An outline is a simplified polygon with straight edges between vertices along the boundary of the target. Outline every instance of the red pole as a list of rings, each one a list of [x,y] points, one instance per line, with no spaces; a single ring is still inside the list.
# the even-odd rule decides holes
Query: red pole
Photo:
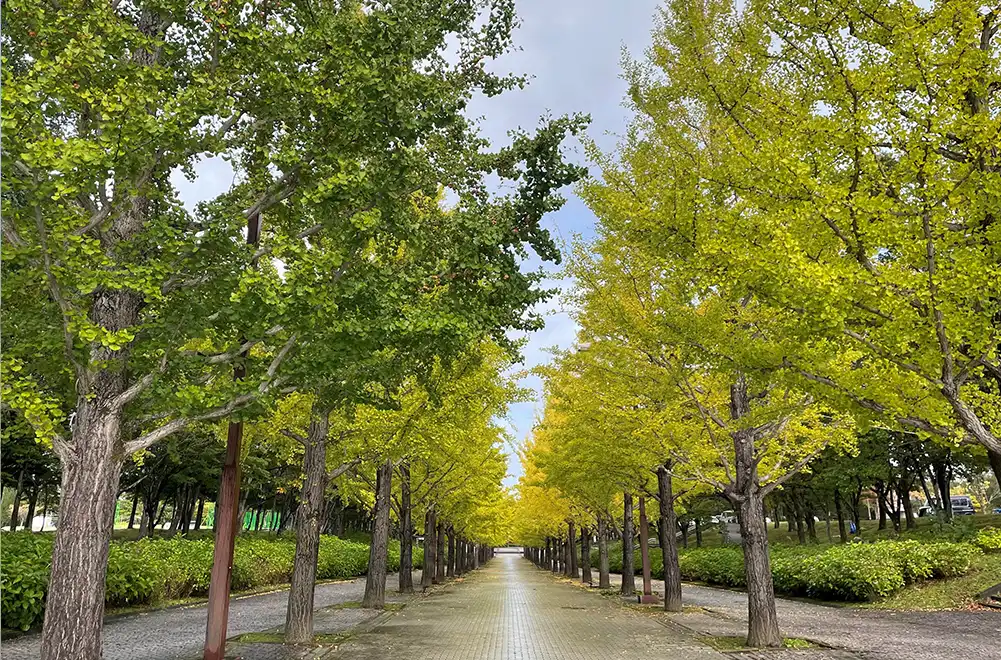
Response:
[[[241,472],[240,465],[243,423],[230,421],[228,429],[226,455],[222,472],[216,516],[216,524],[213,563],[210,579],[206,636],[203,655],[204,660],[220,660],[224,658],[230,596],[231,577],[236,535],[239,527],[237,523]],[[247,243],[253,246],[259,243],[261,218],[259,213],[248,220]],[[243,380],[246,371],[241,363],[234,367],[234,380]]]

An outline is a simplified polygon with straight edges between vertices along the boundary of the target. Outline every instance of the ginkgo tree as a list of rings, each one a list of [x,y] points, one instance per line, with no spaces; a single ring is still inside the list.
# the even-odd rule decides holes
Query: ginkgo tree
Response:
[[[631,242],[632,199],[611,183],[593,182],[582,191],[601,219],[599,240],[574,252],[569,268],[576,284],[570,298],[589,357],[608,379],[619,379],[622,396],[600,413],[604,415],[633,415],[642,430],[633,441],[640,447],[656,448],[670,465],[665,471],[683,470],[686,477],[718,491],[739,510],[749,588],[749,643],[758,647],[780,644],[764,523],[764,497],[816,457],[827,445],[846,443],[851,437],[851,420],[819,402],[787,379],[781,362],[784,319],[755,304],[754,298],[705,272],[687,243],[664,243],[655,247]],[[609,171],[608,178],[614,181],[617,171]]]
[[[224,0],[92,3],[72,1],[56,3],[17,2],[5,4],[3,251],[5,285],[3,389],[4,403],[22,411],[44,442],[51,442],[62,464],[61,504],[43,635],[43,658],[99,658],[110,519],[123,459],[196,422],[222,419],[263,397],[298,385],[281,373],[286,359],[302,348],[306,320],[338,327],[330,305],[306,312],[305,300],[323,301],[322,287],[359,264],[371,243],[384,248],[418,229],[432,235],[441,228],[413,222],[414,213],[395,212],[417,197],[435,201],[445,185],[462,200],[454,221],[472,235],[490,238],[445,260],[438,275],[454,290],[483,293],[467,299],[478,310],[492,292],[497,314],[478,326],[502,327],[517,307],[537,301],[536,276],[517,273],[518,257],[531,249],[547,260],[558,254],[537,221],[561,202],[553,192],[581,175],[559,157],[559,142],[582,122],[555,120],[534,137],[518,135],[510,148],[491,153],[463,112],[473,94],[494,95],[522,83],[519,77],[490,74],[488,63],[509,48],[514,16],[512,2],[404,0],[390,4],[357,0],[333,4]],[[171,177],[176,172],[197,179],[196,163],[207,156],[228,161],[236,173],[231,188],[192,211],[179,202]],[[518,183],[516,192],[499,202],[485,191],[488,172]],[[287,286],[305,263],[325,272],[289,299]],[[459,318],[470,316],[457,294]]]
[[[784,366],[805,388],[855,411],[856,415],[946,444],[975,443],[987,451],[996,475],[1001,476],[1001,357],[999,353],[999,151],[999,11],[981,1],[880,3],[874,0],[814,3],[806,13],[792,0],[739,6],[731,2],[669,3],[648,62],[628,65],[637,119],[621,151],[621,173],[607,179],[630,208],[633,240],[653,246],[666,241],[692,243],[704,270],[738,286],[785,318]],[[688,206],[699,213],[667,212]]]

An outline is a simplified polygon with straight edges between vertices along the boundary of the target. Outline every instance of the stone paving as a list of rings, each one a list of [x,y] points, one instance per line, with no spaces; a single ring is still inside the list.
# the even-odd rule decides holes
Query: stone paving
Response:
[[[798,600],[777,598],[778,620],[783,634],[789,637],[803,638],[850,653],[866,660],[1001,660],[1001,613],[992,610],[970,611],[909,612],[830,606]],[[699,633],[717,636],[746,635],[747,609],[746,593],[685,583],[683,589],[683,602],[687,612],[661,616]],[[663,581],[653,580],[653,591],[663,594]],[[616,588],[620,582],[620,575],[612,574],[611,581]],[[643,583],[637,577],[637,588]]]
[[[330,658],[357,660],[382,660],[391,656],[419,660],[602,660],[607,658],[701,660],[721,659],[725,656],[699,643],[689,632],[664,626],[651,617],[635,613],[613,601],[561,583],[517,554],[500,553],[486,566],[425,599],[413,603],[367,633],[360,634],[343,644]]]
[[[104,660],[188,660],[201,657],[206,625],[206,609],[204,604],[153,611],[142,614],[108,618],[104,627]],[[315,624],[316,632],[337,633],[378,616],[381,612],[331,607],[360,601],[364,591],[364,577],[356,580],[317,584],[314,603],[317,610]],[[284,625],[288,594],[283,590],[260,595],[237,597],[231,600],[228,631],[230,638],[247,633],[280,629]],[[4,641],[0,650],[3,660],[36,660],[40,654],[40,635],[32,634]],[[283,651],[281,645],[268,644],[241,654],[245,658],[268,658]],[[387,601],[398,601],[396,575],[391,575],[387,581]],[[227,644],[227,656],[231,655],[230,649],[237,650],[248,645]],[[419,585],[420,571],[415,571],[415,584]]]

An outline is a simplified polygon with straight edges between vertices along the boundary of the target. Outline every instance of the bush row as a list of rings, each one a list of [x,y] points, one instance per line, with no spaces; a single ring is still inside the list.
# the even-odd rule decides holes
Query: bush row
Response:
[[[109,606],[152,604],[165,600],[207,595],[213,559],[213,539],[177,539],[144,539],[132,542],[115,542],[111,544],[108,563],[106,602]],[[54,537],[46,534],[15,533],[3,535],[0,580],[1,593],[0,612],[5,627],[26,630],[42,621]],[[286,583],[290,580],[295,556],[295,540],[291,535],[273,538],[238,537],[234,557],[231,587],[233,592]],[[367,569],[369,549],[366,545],[330,536],[322,536],[319,550],[317,579],[339,579],[363,575]],[[389,570],[398,571],[400,562],[399,542],[391,542],[389,549]],[[419,567],[423,559],[423,549],[414,548],[414,565]]]
[[[833,600],[861,601],[886,596],[908,584],[926,579],[954,577],[966,574],[980,550],[969,543],[921,543],[917,541],[884,541],[831,546],[823,549],[775,546],[771,551],[771,566],[776,591]],[[680,561],[683,578],[727,586],[745,586],[742,550],[738,548],[713,548],[683,553]]]
[[[1001,535],[981,533],[975,544],[946,542],[926,543],[915,541],[887,541],[826,546],[772,546],[770,550],[773,581],[777,592],[832,600],[863,601],[885,596],[911,583],[928,579],[953,577],[966,574],[975,558],[983,549],[989,551],[993,544],[1001,545]],[[680,570],[684,579],[731,587],[746,587],[742,548],[731,546],[684,550],[680,551]],[[664,578],[660,548],[651,548],[651,573],[658,579]],[[609,565],[612,572],[621,572],[622,561],[620,545],[613,554],[610,547]],[[642,570],[638,551],[634,561],[635,572]]]

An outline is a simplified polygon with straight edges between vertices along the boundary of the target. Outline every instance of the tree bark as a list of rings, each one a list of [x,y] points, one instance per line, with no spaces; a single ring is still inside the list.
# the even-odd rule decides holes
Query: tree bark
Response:
[[[20,471],[14,497],[11,514],[9,522],[9,527],[10,531],[15,531],[19,525],[20,517],[20,503],[22,492],[25,469],[22,467]]]
[[[568,531],[567,540],[561,540],[563,555],[563,572],[566,577],[572,577],[572,569],[573,559],[571,547],[571,539],[573,538]]]
[[[131,509],[130,516],[127,529],[133,529],[134,526],[139,498],[139,492],[138,487],[134,493]]]
[[[412,521],[410,472],[408,463],[402,462],[399,470],[401,483],[400,506],[399,516],[400,520],[400,568],[398,582],[398,592],[406,594],[414,593],[413,580],[413,525]]]
[[[387,575],[387,558],[390,516],[390,505],[392,470],[392,460],[386,460],[377,471],[375,518],[370,549],[370,556],[364,594],[361,607],[382,609],[385,605],[385,587]]]
[[[447,542],[448,550],[447,573],[447,577],[455,577],[456,573],[456,541],[453,527],[450,524],[447,529]]]
[[[315,586],[323,507],[323,499],[326,486],[326,444],[329,427],[329,411],[314,405],[304,448],[304,477],[296,521],[296,548],[289,592],[284,639],[288,644],[304,644],[313,640],[313,619]]]
[[[425,516],[424,533],[424,560],[422,566],[421,586],[423,591],[430,588],[433,583],[434,572],[436,563],[435,560],[435,554],[437,547],[435,536],[435,529],[436,525],[434,510],[430,508],[426,512]]]
[[[610,589],[609,561],[608,546],[608,537],[605,516],[600,512],[597,516],[597,525],[599,557],[599,589]]]
[[[778,647],[782,645],[782,639],[779,631],[773,581],[770,566],[767,532],[763,517],[764,513],[763,502],[756,488],[742,503],[740,520],[741,532],[744,542],[745,568],[748,596],[749,625],[747,643],[751,647]]]
[[[951,470],[947,462],[948,459],[935,460],[933,464],[934,470],[935,482],[938,488],[940,501],[939,515],[941,520],[947,523],[952,522],[953,516],[951,501]]]
[[[576,524],[572,521],[568,521],[568,541],[569,563],[569,573],[575,580],[579,574],[576,538]]]
[[[910,492],[912,484],[912,478],[902,478],[898,481],[897,493],[901,508],[903,512],[905,520],[905,529],[912,530],[916,528],[916,523],[912,504],[910,498]]]
[[[204,495],[199,498],[196,512],[194,522],[194,531],[200,530],[202,522],[204,509],[205,499]]]
[[[581,581],[586,584],[591,585],[593,581],[591,568],[590,551],[590,529],[586,526],[582,526],[581,531]]]
[[[100,660],[102,653],[102,637],[107,564],[122,461],[120,431],[120,414],[113,414],[108,408],[109,397],[122,393],[123,385],[94,388],[104,395],[90,399],[80,396],[73,432],[74,451],[63,453],[59,523],[56,532],[43,628],[41,657],[45,660]],[[101,372],[100,381],[117,379],[118,375]]]
[[[632,596],[635,592],[635,579],[633,561],[633,520],[632,495],[624,491],[623,498],[623,518],[622,541],[622,578],[620,591],[623,595]]]
[[[996,480],[1001,489],[1001,452],[999,452],[988,449],[987,453],[990,465]]]
[[[834,492],[834,500],[838,524],[840,539],[840,543],[847,543],[849,539],[848,536],[847,529],[840,492],[837,488]]]
[[[435,538],[436,542],[435,555],[434,576],[433,583],[439,584],[445,581],[445,543],[444,522],[440,520],[436,520],[436,525]]]
[[[39,490],[39,487],[33,487],[29,493],[28,506],[23,526],[23,529],[27,531],[32,531],[35,512]]]
[[[665,586],[664,601],[665,611],[676,612],[682,612],[682,587],[676,533],[675,535],[676,519],[674,505],[673,486],[669,463],[659,467],[657,471],[660,514],[659,528]]]
[[[731,501],[739,507],[739,521],[744,548],[744,558],[748,597],[748,631],[747,644],[751,647],[781,647],[782,641],[778,623],[773,581],[770,566],[767,531],[764,519],[764,497],[759,484],[753,434],[749,429],[739,428],[731,433],[734,449],[735,492],[731,494]],[[750,405],[746,382],[741,375],[731,387],[730,398],[731,419],[738,420],[749,412]]]

